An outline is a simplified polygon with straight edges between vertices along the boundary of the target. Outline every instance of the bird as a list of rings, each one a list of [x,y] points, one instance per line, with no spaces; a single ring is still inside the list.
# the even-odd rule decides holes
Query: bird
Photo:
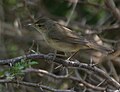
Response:
[[[76,52],[80,50],[81,49],[92,49],[97,50],[104,53],[110,53],[114,51],[112,48],[110,48],[97,44],[97,42],[96,42],[92,39],[90,39],[90,37],[80,35],[76,32],[70,29],[65,26],[64,26],[53,20],[47,17],[40,17],[38,20],[33,23],[33,26],[36,30],[42,34],[42,36],[47,44],[51,47],[55,49],[56,50],[66,52]]]

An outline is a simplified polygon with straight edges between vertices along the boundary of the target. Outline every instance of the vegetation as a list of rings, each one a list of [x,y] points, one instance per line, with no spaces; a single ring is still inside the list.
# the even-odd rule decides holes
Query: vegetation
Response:
[[[120,9],[119,11],[120,4],[120,0],[0,0],[0,66],[0,92],[119,92],[120,84],[119,85],[120,78],[120,74],[119,70],[120,64],[120,43],[119,45],[120,39]],[[81,35],[87,37],[94,40],[97,44],[110,48],[114,49],[115,51],[107,54],[91,49],[83,49],[79,51],[76,55],[72,57],[70,61],[65,61],[70,55],[71,53],[57,51],[57,54],[54,53],[54,49],[47,45],[43,38],[41,34],[36,31],[33,27],[28,24],[34,23],[34,21],[38,20],[40,16],[45,16],[67,27]]]

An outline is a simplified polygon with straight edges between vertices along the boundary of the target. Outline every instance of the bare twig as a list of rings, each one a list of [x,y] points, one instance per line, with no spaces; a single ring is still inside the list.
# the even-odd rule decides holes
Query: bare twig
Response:
[[[105,0],[105,4],[109,11],[110,12],[114,15],[112,16],[115,16],[120,22],[120,12],[118,8],[116,6],[113,0]]]
[[[105,79],[107,79],[109,84],[116,88],[120,88],[120,84],[115,80],[107,74],[107,73],[100,69],[94,66],[95,67],[92,67],[87,64],[74,61],[67,61],[60,58],[55,58],[55,60],[51,62],[53,62],[58,63],[63,65],[63,66],[79,69],[86,69],[87,71],[91,71]],[[30,55],[26,55],[18,57],[11,59],[4,60],[0,60],[0,64],[7,64],[14,63],[20,61],[22,60],[20,59],[46,59],[51,61],[53,58],[53,56],[46,55],[42,54],[28,54]]]
[[[78,0],[74,0],[75,2],[72,9],[70,14],[68,18],[65,26],[67,26],[69,23],[74,12],[78,2]]]
[[[33,83],[21,81],[16,80],[18,81],[14,80],[2,79],[1,78],[0,83],[12,83],[22,85],[34,87],[38,88],[42,88],[42,89],[54,92],[76,92],[72,90],[62,90],[56,89],[43,85],[42,85],[38,83]]]
[[[38,69],[40,70],[34,69],[30,68],[32,69],[27,69],[24,71],[22,72],[33,72],[40,73],[44,75],[46,75],[50,77],[54,78],[58,80],[63,79],[63,80],[67,79],[68,80],[72,80],[76,82],[82,83],[85,87],[90,88],[95,90],[104,91],[105,89],[106,88],[99,87],[93,86],[95,85],[89,84],[89,83],[84,81],[84,80],[71,76],[66,75],[64,76],[58,76],[48,72],[44,70]]]

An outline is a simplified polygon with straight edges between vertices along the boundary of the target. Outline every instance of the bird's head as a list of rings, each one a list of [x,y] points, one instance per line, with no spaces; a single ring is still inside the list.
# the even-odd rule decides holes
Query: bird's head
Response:
[[[36,20],[34,24],[36,24],[34,25],[40,28],[41,29],[46,27],[46,23],[48,22],[48,19],[44,17],[40,17],[37,21]]]

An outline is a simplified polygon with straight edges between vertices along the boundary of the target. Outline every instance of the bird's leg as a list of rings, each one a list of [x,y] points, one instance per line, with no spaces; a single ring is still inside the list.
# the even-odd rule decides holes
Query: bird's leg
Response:
[[[68,58],[67,59],[66,61],[70,61],[70,59],[74,57],[79,51],[79,50],[75,52]]]
[[[93,66],[93,61],[92,57],[90,57],[90,61],[88,65],[91,66]]]
[[[93,61],[92,57],[90,57],[90,63],[88,65],[92,67],[93,67],[99,64],[99,63],[94,64]]]

